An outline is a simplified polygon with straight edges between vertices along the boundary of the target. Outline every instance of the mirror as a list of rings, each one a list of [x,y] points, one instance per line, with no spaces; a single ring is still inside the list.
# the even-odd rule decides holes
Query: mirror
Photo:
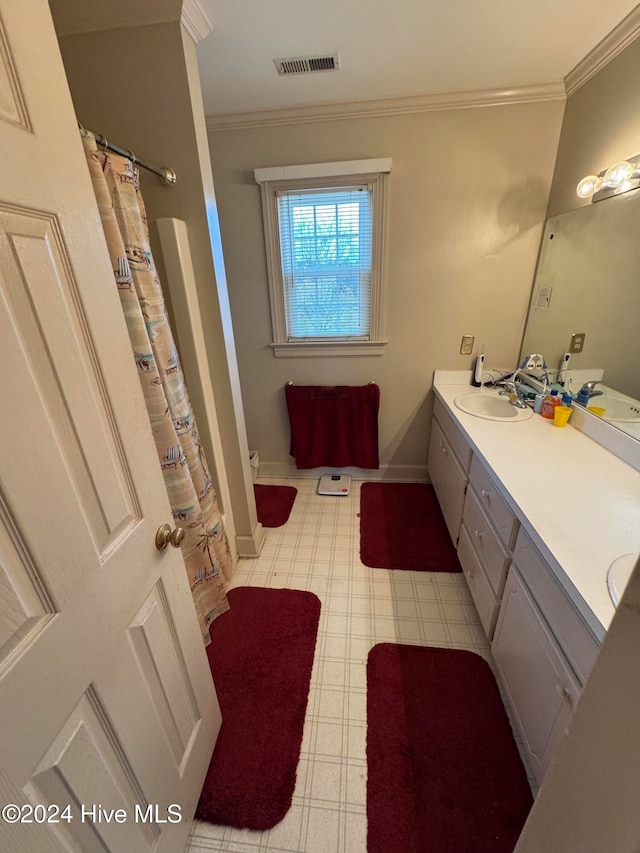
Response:
[[[521,356],[531,353],[543,353],[553,379],[565,353],[569,351],[572,333],[585,333],[583,352],[571,354],[566,376],[574,395],[588,379],[602,380],[595,390],[604,392],[588,400],[587,408],[596,407],[593,412],[616,427],[640,440],[640,189],[549,218],[545,225]]]

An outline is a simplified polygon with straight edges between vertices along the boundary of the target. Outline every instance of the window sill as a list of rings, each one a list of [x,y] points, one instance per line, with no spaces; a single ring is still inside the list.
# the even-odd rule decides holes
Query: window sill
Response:
[[[358,341],[344,342],[328,341],[324,342],[320,341],[308,342],[286,342],[269,344],[273,348],[274,356],[278,358],[311,357],[330,357],[345,356],[350,357],[357,356],[382,356],[387,342],[383,341]]]

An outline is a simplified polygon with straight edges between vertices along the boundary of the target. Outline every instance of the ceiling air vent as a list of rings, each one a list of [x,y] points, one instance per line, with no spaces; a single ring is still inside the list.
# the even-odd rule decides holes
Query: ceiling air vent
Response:
[[[296,75],[324,71],[331,71],[339,69],[339,54],[332,55],[273,59],[279,75],[284,76]]]

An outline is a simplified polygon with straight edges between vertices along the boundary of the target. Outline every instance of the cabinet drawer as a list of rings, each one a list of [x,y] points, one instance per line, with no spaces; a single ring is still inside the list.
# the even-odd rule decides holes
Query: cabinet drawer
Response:
[[[491,640],[499,609],[499,604],[485,575],[479,560],[475,552],[469,536],[464,526],[461,526],[458,547],[458,557],[482,624],[487,635]]]
[[[499,599],[501,595],[510,561],[510,556],[506,551],[503,544],[494,531],[480,505],[479,500],[472,488],[469,488],[466,495],[463,513],[463,523],[479,557],[494,593]]]
[[[562,588],[524,530],[520,529],[515,547],[513,559],[517,567],[546,621],[582,684],[586,681],[600,649],[599,644],[588,628]]]
[[[471,461],[472,452],[471,448],[464,435],[456,425],[451,417],[447,412],[440,400],[436,396],[434,407],[434,416],[438,421],[446,438],[453,449],[464,471],[468,474]]]
[[[483,508],[493,523],[506,548],[510,550],[513,546],[519,525],[514,514],[507,504],[493,480],[479,461],[475,454],[471,462],[469,477]]]

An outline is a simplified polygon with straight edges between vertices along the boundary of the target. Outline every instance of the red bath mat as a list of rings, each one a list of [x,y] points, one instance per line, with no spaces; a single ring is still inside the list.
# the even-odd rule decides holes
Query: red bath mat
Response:
[[[228,592],[230,609],[211,625],[211,641],[207,653],[221,708],[223,721],[196,813],[197,818],[213,823],[257,830],[269,829],[281,821],[292,804],[320,612],[320,601],[314,594],[298,590],[239,587]]]
[[[281,526],[287,522],[296,498],[297,492],[296,487],[259,484],[254,484],[258,520],[264,527],[273,528]]]
[[[415,483],[389,483],[367,482],[361,486],[360,557],[365,565],[374,568],[399,569],[421,571],[460,572],[461,568],[434,491],[431,485]]]
[[[481,657],[469,651],[380,643],[370,651],[367,666],[367,787],[368,853],[512,853],[531,806],[532,796],[492,671]]]

